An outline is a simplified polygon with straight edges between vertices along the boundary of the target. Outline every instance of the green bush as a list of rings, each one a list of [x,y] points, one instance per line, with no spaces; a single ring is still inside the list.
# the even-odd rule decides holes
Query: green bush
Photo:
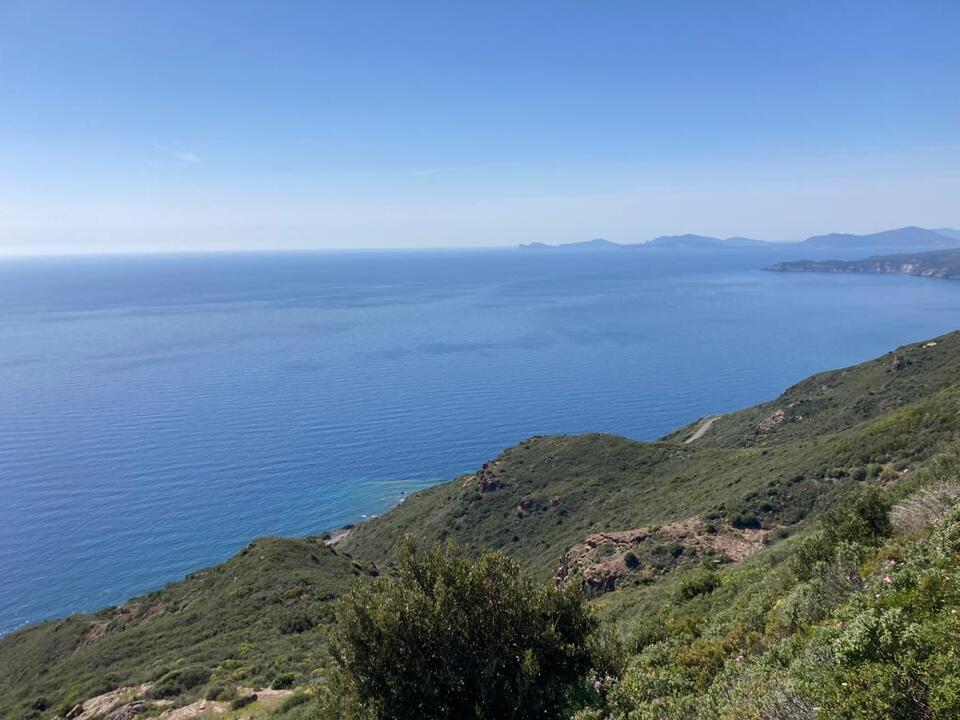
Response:
[[[257,693],[252,693],[235,698],[230,704],[230,709],[234,711],[242,709],[257,701],[258,697]]]
[[[718,587],[720,583],[715,573],[708,571],[699,571],[690,574],[681,580],[677,590],[677,596],[682,601],[690,600],[698,596],[708,594],[712,592]]]
[[[733,527],[740,529],[758,529],[762,526],[759,520],[753,513],[740,513],[731,517],[730,522]]]
[[[159,699],[164,698],[174,697],[184,692],[207,682],[211,675],[210,671],[204,668],[195,666],[190,666],[185,668],[169,671],[159,678],[150,692],[151,697]]]
[[[356,713],[365,707],[372,717],[387,719],[431,718],[559,718],[593,665],[591,639],[598,627],[579,590],[538,586],[522,573],[518,564],[501,553],[491,553],[474,560],[462,556],[452,545],[438,546],[421,555],[408,537],[398,552],[396,573],[356,587],[340,601],[337,611],[338,625],[331,652],[342,670],[335,681],[339,694],[353,693]]]
[[[827,514],[822,526],[830,541],[834,543],[841,541],[857,542],[869,545],[877,545],[891,535],[892,527],[889,516],[890,504],[875,487],[869,487],[855,496],[850,510],[837,510]]]
[[[306,632],[315,627],[316,622],[312,616],[306,612],[301,610],[289,610],[282,613],[279,618],[279,630],[281,634],[298,634]]]
[[[227,686],[222,683],[213,683],[207,690],[204,696],[207,701],[229,701],[235,698],[236,694],[236,689],[231,686]]]
[[[293,673],[286,672],[280,674],[275,677],[271,684],[271,688],[275,690],[288,689],[294,685],[296,677]]]
[[[825,513],[819,524],[818,531],[803,540],[788,560],[788,564],[796,576],[802,580],[810,579],[817,570],[818,563],[832,562],[837,546],[843,543],[861,544],[867,546],[877,546],[893,532],[889,516],[890,504],[875,487],[868,487],[853,497],[848,509],[838,509]]]
[[[296,692],[289,696],[282,701],[277,708],[277,714],[284,714],[295,708],[310,702],[311,696],[303,692]]]

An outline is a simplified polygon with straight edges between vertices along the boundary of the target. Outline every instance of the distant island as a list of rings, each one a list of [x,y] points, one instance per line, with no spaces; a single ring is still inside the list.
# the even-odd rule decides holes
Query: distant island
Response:
[[[519,247],[523,250],[568,250],[591,251],[632,250],[648,248],[704,249],[754,247],[773,245],[777,244],[751,238],[741,237],[720,238],[693,234],[660,236],[646,242],[623,244],[600,238],[585,241],[553,245],[540,242],[525,244],[521,243]]]
[[[654,248],[699,250],[788,246],[802,246],[814,248],[859,249],[869,248],[886,249],[898,248],[928,250],[960,247],[960,230],[950,228],[930,229],[913,226],[908,226],[869,234],[834,233],[812,236],[800,242],[773,242],[738,236],[723,238],[695,234],[665,235],[641,243],[619,243],[602,238],[554,245],[540,242],[520,243],[520,249],[530,251],[550,250],[579,251],[612,251]]]
[[[685,248],[721,248],[754,247],[774,244],[765,241],[744,237],[735,237],[721,238],[691,234],[682,235],[661,236],[648,241],[646,245],[652,247]]]
[[[595,251],[616,250],[633,247],[633,245],[625,245],[617,243],[601,238],[591,239],[593,240],[553,245],[540,242],[534,242],[527,244],[521,243],[519,246],[521,250],[582,250]]]
[[[829,260],[819,261],[805,260],[777,263],[766,268],[765,270],[781,272],[869,273],[888,273],[952,279],[960,279],[960,248],[954,249],[907,254],[878,255],[859,260]]]

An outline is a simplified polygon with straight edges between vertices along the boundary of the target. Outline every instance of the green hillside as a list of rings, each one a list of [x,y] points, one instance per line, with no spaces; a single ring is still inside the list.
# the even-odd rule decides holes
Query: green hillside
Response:
[[[566,548],[592,532],[626,530],[701,515],[722,525],[742,516],[754,516],[764,528],[789,530],[811,512],[831,503],[867,478],[891,481],[941,448],[960,427],[960,333],[914,345],[850,369],[821,373],[795,386],[773,401],[717,419],[703,436],[690,444],[682,442],[694,432],[696,423],[651,444],[605,435],[531,438],[506,451],[475,474],[418,493],[380,519],[357,527],[339,547],[365,560],[383,560],[404,532],[452,540],[475,550],[502,549],[526,563],[539,577],[552,577]]]
[[[325,627],[333,616],[332,601],[346,590],[354,579],[369,576],[369,570],[328,548],[318,539],[259,538],[222,565],[193,573],[183,581],[102,612],[36,624],[0,639],[0,718],[52,717],[86,698],[119,687],[157,680],[156,698],[176,697],[214,681],[268,683],[285,671],[305,676],[326,662]]]
[[[960,432],[960,332],[900,349],[862,365],[812,376],[768,403],[714,419],[695,440],[698,422],[649,444],[603,434],[531,438],[504,452],[476,472],[417,493],[389,512],[355,528],[331,547],[320,539],[259,539],[227,562],[111,610],[33,625],[0,640],[0,718],[54,718],[86,699],[116,688],[151,683],[137,712],[143,717],[204,697],[228,696],[235,688],[296,685],[310,692],[328,676],[327,636],[335,601],[353,582],[388,572],[400,539],[410,533],[424,541],[453,540],[471,555],[501,549],[541,582],[583,586],[606,623],[628,642],[629,670],[602,692],[603,700],[583,717],[775,717],[759,706],[739,715],[723,706],[753,683],[766,694],[777,663],[819,652],[819,624],[829,617],[882,616],[890,607],[861,593],[892,555],[920,563],[914,574],[953,572],[956,556],[913,553],[905,547],[924,547],[932,524],[913,526],[897,534],[864,534],[860,525],[831,514],[871,488],[879,489],[884,503],[899,502],[925,484],[949,476]],[[955,601],[951,574],[942,589],[903,590],[918,602],[917,623],[931,622],[922,603]],[[819,587],[850,545],[859,585]],[[842,672],[832,680],[789,675],[808,697],[818,697]],[[859,527],[839,535],[816,530],[828,516],[835,527]],[[290,703],[290,718],[307,712],[311,703]],[[674,668],[652,686],[657,666]],[[925,672],[927,658],[918,658],[917,673]],[[697,704],[710,696],[711,710]]]

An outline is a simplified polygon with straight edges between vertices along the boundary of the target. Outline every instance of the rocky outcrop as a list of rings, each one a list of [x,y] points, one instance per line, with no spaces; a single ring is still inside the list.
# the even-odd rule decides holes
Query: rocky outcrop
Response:
[[[761,432],[768,432],[772,430],[783,422],[786,416],[785,412],[782,408],[776,410],[770,415],[758,423],[758,430]]]
[[[760,550],[770,530],[746,528],[739,529],[726,525],[719,527],[695,516],[669,525],[623,531],[594,533],[585,537],[584,541],[573,546],[565,554],[555,576],[556,583],[561,586],[571,582],[580,582],[585,590],[598,594],[614,590],[619,582],[628,578],[640,579],[649,578],[677,567],[707,560],[716,564],[739,562]]]
[[[202,715],[225,713],[229,708],[229,703],[218,701],[211,701],[202,699],[193,703],[177,708],[166,711],[158,716],[164,720],[187,720]]]
[[[464,477],[463,481],[464,487],[476,483],[481,494],[485,494],[493,491],[503,486],[503,480],[498,475],[500,471],[499,460],[492,460],[485,463],[478,472]]]
[[[165,706],[169,707],[158,714],[151,715],[159,720],[189,720],[195,717],[225,713],[230,710],[230,702],[203,699],[178,707],[170,707],[173,703],[169,700],[148,700],[146,696],[153,684],[147,683],[137,686],[123,687],[86,700],[72,708],[65,716],[65,720],[92,720],[99,717],[105,720],[132,720],[140,715],[142,711],[149,709],[154,713]],[[236,691],[241,695],[254,695],[258,704],[265,707],[273,707],[292,694],[292,690],[287,689],[279,690],[269,689],[255,690],[239,686]]]
[[[147,703],[143,701],[135,701],[121,707],[105,716],[104,720],[134,720],[145,707]]]
[[[143,699],[153,683],[146,683],[141,685],[124,687],[90,698],[72,708],[66,715],[66,720],[90,720],[96,717],[102,717],[106,720],[127,720],[116,713],[129,707],[131,711],[138,711],[144,704]],[[128,717],[136,716],[135,712]]]

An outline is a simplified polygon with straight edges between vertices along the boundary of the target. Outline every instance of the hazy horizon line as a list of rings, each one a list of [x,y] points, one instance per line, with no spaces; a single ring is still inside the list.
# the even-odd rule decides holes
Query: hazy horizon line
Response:
[[[72,250],[59,249],[53,250],[23,251],[0,248],[0,260],[39,258],[104,257],[126,256],[207,255],[323,253],[418,252],[437,252],[495,250],[518,250],[525,246],[541,246],[559,248],[583,244],[598,240],[625,247],[639,247],[650,245],[652,249],[668,249],[661,246],[651,245],[657,239],[664,238],[700,237],[721,239],[738,238],[758,240],[768,245],[798,245],[813,237],[821,237],[831,235],[846,235],[860,237],[909,228],[918,228],[935,232],[955,229],[949,226],[942,226],[935,228],[918,225],[905,225],[869,232],[855,232],[831,231],[815,234],[799,240],[762,240],[745,235],[714,236],[691,232],[659,235],[646,240],[634,242],[622,242],[599,236],[584,240],[555,243],[534,240],[524,243],[477,245],[454,245],[327,247],[304,246],[300,247],[174,248],[102,249],[91,248]],[[724,250],[754,249],[758,246],[728,246]]]

